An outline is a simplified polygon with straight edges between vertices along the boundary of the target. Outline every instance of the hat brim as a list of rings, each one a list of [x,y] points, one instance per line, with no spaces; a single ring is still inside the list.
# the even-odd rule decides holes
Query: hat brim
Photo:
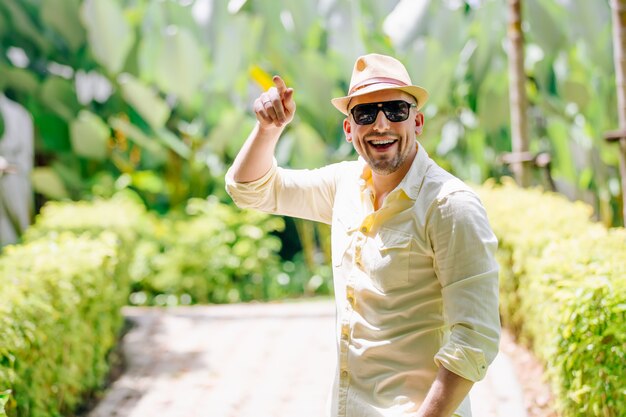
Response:
[[[353,98],[378,91],[391,90],[397,90],[405,92],[416,98],[417,104],[417,110],[419,110],[426,102],[429,96],[428,92],[422,87],[410,85],[408,86],[399,86],[395,84],[388,84],[376,83],[358,90],[358,91],[351,95],[332,99],[331,102],[337,109],[345,115],[348,115],[348,107],[349,103]]]

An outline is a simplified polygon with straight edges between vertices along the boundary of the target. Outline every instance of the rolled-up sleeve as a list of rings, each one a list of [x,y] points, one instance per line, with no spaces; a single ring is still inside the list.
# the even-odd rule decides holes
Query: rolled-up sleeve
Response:
[[[468,189],[453,192],[438,199],[435,207],[431,214],[429,233],[434,253],[435,271],[442,287],[443,310],[444,320],[450,331],[449,338],[433,358],[437,364],[471,381],[478,381],[484,377],[488,366],[497,354],[500,335],[500,324],[498,306],[498,265],[495,259],[497,240],[488,222],[486,213],[477,196]]]
[[[331,224],[336,182],[336,175],[339,164],[330,165],[322,168],[310,170],[298,170],[279,168],[275,159],[270,170],[262,177],[254,181],[243,183],[235,181],[230,168],[225,177],[226,190],[238,207],[245,208],[252,208],[269,213],[296,217]]]

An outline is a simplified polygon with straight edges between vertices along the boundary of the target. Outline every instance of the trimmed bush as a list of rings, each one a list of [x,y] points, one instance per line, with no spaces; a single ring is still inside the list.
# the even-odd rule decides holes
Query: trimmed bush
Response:
[[[55,416],[68,415],[81,401],[85,394],[101,386],[108,371],[107,355],[116,343],[123,321],[120,308],[127,303],[131,285],[128,272],[139,236],[150,232],[152,224],[142,205],[132,198],[130,194],[121,194],[110,200],[98,200],[91,202],[51,202],[44,207],[36,222],[24,236],[24,244],[5,248],[0,263],[0,328],[0,393],[10,387],[12,391],[7,407],[9,416]]]
[[[136,251],[136,260],[131,271],[135,284],[131,300],[132,304],[146,304],[169,305],[199,303],[223,303],[254,300],[265,300],[278,298],[287,294],[286,288],[280,285],[277,279],[282,271],[280,259],[278,255],[281,245],[280,239],[270,233],[284,229],[284,223],[281,218],[250,210],[240,210],[213,200],[192,199],[188,202],[185,213],[173,213],[162,219],[152,237],[141,242]]]
[[[24,241],[30,241],[61,232],[72,232],[76,234],[86,233],[95,237],[103,231],[115,233],[125,245],[129,245],[127,253],[132,253],[132,247],[141,236],[152,234],[155,226],[154,216],[149,214],[137,196],[130,192],[120,192],[109,200],[99,199],[92,201],[64,202],[50,202],[45,205],[37,217],[35,225],[27,230],[23,237]]]
[[[62,233],[57,235],[18,246],[8,247],[0,260],[0,361],[0,392],[10,388],[12,392],[7,407],[8,416],[48,417],[66,415],[79,404],[84,393],[99,387],[108,370],[106,359],[108,353],[115,343],[122,324],[121,308],[126,301],[129,285],[125,274],[120,273],[118,237],[106,232],[96,238]]]
[[[556,194],[543,192],[537,189],[520,189],[511,181],[505,181],[503,186],[488,184],[478,189],[500,241],[499,257],[502,269],[501,278],[501,307],[503,323],[514,331],[520,339],[526,342],[543,362],[557,401],[557,408],[563,417],[586,416],[618,417],[626,415],[626,285],[626,231],[622,229],[608,230],[590,220],[591,208],[579,202],[573,203]]]
[[[501,270],[500,278],[501,300],[500,305],[503,321],[510,329],[519,335],[526,319],[519,297],[520,278],[525,277],[528,257],[540,257],[546,246],[552,242],[559,242],[582,234],[593,225],[589,219],[593,212],[590,206],[580,202],[572,203],[555,193],[546,193],[539,189],[519,189],[511,179],[503,178],[503,186],[497,186],[492,182],[486,183],[479,191],[481,199],[488,210],[490,222],[500,241],[499,250],[497,255]],[[593,226],[602,229],[600,225]]]

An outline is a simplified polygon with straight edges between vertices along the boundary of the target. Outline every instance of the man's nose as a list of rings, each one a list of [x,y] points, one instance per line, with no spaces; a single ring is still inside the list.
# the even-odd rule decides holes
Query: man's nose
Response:
[[[389,121],[383,111],[382,108],[378,108],[378,110],[374,124],[373,129],[379,131],[384,131],[388,129],[389,125]]]

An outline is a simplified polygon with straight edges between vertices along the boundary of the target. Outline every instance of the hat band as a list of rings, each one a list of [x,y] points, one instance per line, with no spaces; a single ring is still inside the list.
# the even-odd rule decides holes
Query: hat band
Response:
[[[353,86],[347,95],[351,95],[357,91],[370,85],[382,83],[387,84],[392,84],[400,86],[406,86],[409,85],[399,80],[393,78],[380,77],[370,78],[363,81]]]

